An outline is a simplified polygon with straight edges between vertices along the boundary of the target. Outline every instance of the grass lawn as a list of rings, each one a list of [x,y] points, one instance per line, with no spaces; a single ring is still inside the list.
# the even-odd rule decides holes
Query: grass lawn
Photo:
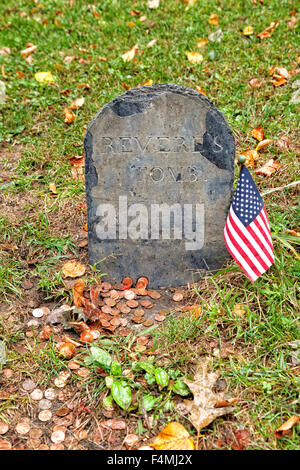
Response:
[[[14,432],[15,424],[25,417],[34,422],[37,415],[30,396],[21,392],[21,383],[27,378],[35,380],[40,388],[52,387],[54,378],[68,367],[57,351],[53,339],[39,347],[39,331],[27,327],[33,309],[45,304],[51,308],[72,301],[72,289],[63,281],[61,267],[71,257],[87,265],[85,194],[83,178],[73,178],[69,158],[75,155],[83,155],[83,135],[90,120],[103,105],[128,89],[146,83],[175,83],[195,89],[201,86],[209,98],[224,114],[234,134],[238,152],[257,147],[257,142],[250,133],[253,128],[262,125],[265,137],[274,141],[259,152],[258,168],[272,157],[281,167],[269,177],[254,175],[254,179],[261,193],[299,180],[298,146],[299,106],[290,102],[299,76],[299,28],[288,24],[296,14],[294,1],[256,0],[199,0],[192,7],[179,0],[162,0],[158,9],[148,9],[146,1],[112,0],[94,2],[81,0],[8,0],[0,3],[0,80],[6,85],[6,102],[0,105],[0,295],[0,337],[6,344],[8,358],[0,373],[0,421],[9,424],[9,431],[0,437],[18,448],[38,448],[52,445],[45,427],[44,437],[27,437]],[[297,414],[300,365],[299,311],[297,278],[299,274],[298,237],[286,233],[286,229],[300,232],[299,212],[297,205],[297,186],[291,186],[265,195],[264,199],[274,237],[275,261],[271,269],[252,285],[232,261],[213,277],[207,277],[185,292],[185,300],[191,304],[202,304],[202,313],[197,319],[171,312],[160,328],[149,332],[151,345],[169,356],[155,355],[155,363],[178,376],[192,377],[200,357],[208,356],[211,369],[219,371],[231,395],[238,397],[232,413],[218,418],[202,430],[197,442],[200,449],[233,449],[239,446],[237,431],[244,430],[247,435],[246,449],[287,450],[299,448],[299,424],[280,439],[275,438],[275,430],[290,417]],[[91,364],[89,378],[73,377],[62,401],[84,403],[91,411],[79,425],[90,434],[79,440],[75,430],[70,428],[65,448],[124,448],[125,431],[114,431],[113,437],[95,438],[94,424],[108,416],[125,420],[129,431],[141,437],[140,445],[155,436],[168,421],[176,420],[183,424],[196,439],[197,431],[173,406],[177,398],[169,392],[143,387],[162,400],[145,415],[135,410],[126,413],[116,406],[111,416],[104,413],[102,400],[107,394],[104,378],[100,378]],[[142,354],[133,349],[137,338],[129,335],[126,339],[102,338],[102,347],[117,357],[125,370]],[[85,97],[84,106],[72,112],[77,116],[72,124],[65,123],[64,110],[75,98]],[[280,86],[273,86],[270,68],[283,67],[290,73],[289,79]],[[196,42],[220,29],[224,32],[221,42],[211,41],[199,49]],[[53,83],[41,84],[35,78],[36,72],[52,72]],[[139,48],[134,60],[125,63],[121,56],[137,43]],[[202,53],[203,61],[195,66],[189,62],[185,51]],[[256,35],[278,20],[278,25],[269,37],[261,39]],[[38,46],[28,60],[20,53],[29,43]],[[90,284],[99,276],[91,266],[83,278]],[[285,135],[292,144],[285,149],[276,144]],[[211,13],[218,15],[219,25],[209,24]],[[253,26],[254,32],[249,36],[242,34],[245,26]],[[235,304],[244,304],[242,315],[236,313]],[[258,88],[251,86],[250,81],[255,78],[260,83]],[[146,46],[154,39],[159,40],[151,47]],[[87,347],[81,354],[88,354]]]

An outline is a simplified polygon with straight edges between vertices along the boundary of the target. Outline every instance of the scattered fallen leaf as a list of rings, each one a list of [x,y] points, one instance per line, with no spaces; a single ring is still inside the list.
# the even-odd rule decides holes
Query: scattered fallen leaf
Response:
[[[233,312],[236,316],[243,317],[247,312],[246,305],[238,303],[234,305]]]
[[[222,392],[217,393],[213,391],[219,375],[215,372],[207,372],[207,360],[203,360],[199,365],[193,381],[186,379],[182,379],[186,384],[194,395],[194,401],[186,400],[182,403],[177,405],[178,411],[184,409],[188,414],[188,418],[198,432],[204,427],[211,423],[214,419],[225,414],[232,412],[233,408],[229,406],[232,402],[232,398],[229,398]],[[215,406],[221,403],[221,407],[217,407]],[[226,406],[222,406],[222,404],[226,404]]]
[[[196,86],[196,90],[200,93],[206,96],[206,94],[205,90],[201,87],[197,85]]]
[[[67,56],[64,58],[64,62],[69,65],[75,58],[75,56]]]
[[[193,64],[198,64],[202,62],[203,60],[203,55],[197,52],[192,52],[186,51],[186,53],[185,53],[190,63],[191,62]]]
[[[257,38],[258,36],[261,40],[267,38],[271,37],[271,36],[278,25],[280,23],[277,21],[273,22],[271,22],[271,24],[264,30],[261,33],[257,34]]]
[[[288,81],[284,78],[279,76],[280,77],[276,77],[272,80],[272,84],[276,87],[278,87],[283,85]]]
[[[194,441],[187,430],[180,423],[174,422],[170,422],[158,435],[154,441],[151,445],[155,450],[194,450],[195,446]]]
[[[50,84],[54,82],[54,79],[51,72],[36,72],[34,76],[37,81],[42,84]]]
[[[277,439],[278,439],[282,437],[291,430],[294,425],[300,420],[300,417],[295,415],[294,415],[286,421],[277,429],[276,428],[275,435]]]
[[[296,232],[295,230],[287,229],[285,233],[293,236],[300,237],[300,232]]]
[[[270,159],[260,168],[256,170],[255,171],[254,173],[258,175],[271,176],[274,172],[280,168],[280,164],[272,159]]]
[[[0,50],[0,55],[10,55],[11,51],[9,47],[2,47]]]
[[[214,26],[219,24],[219,22],[220,22],[218,17],[217,14],[211,14],[208,21],[210,23],[208,24],[214,25]]]
[[[64,277],[69,277],[74,278],[82,276],[86,271],[86,267],[82,264],[74,259],[68,261],[63,265],[62,270]]]
[[[244,450],[248,445],[250,441],[250,436],[248,432],[247,431],[243,429],[238,429],[240,430],[235,430],[234,433],[235,436],[237,441],[237,444],[232,444],[232,449],[237,450]]]
[[[263,127],[259,126],[255,128],[251,131],[251,135],[260,142],[261,141],[263,140]]]
[[[55,183],[50,183],[49,186],[49,190],[54,194],[58,194],[57,191]]]
[[[87,83],[80,83],[82,84],[78,84],[77,87],[79,89],[90,89],[91,87],[91,85]]]
[[[74,100],[73,100],[69,107],[69,110],[74,110],[78,109],[83,106],[85,99],[84,97],[80,97],[82,98],[78,98]]]
[[[147,45],[147,46],[145,47],[150,48],[156,44],[158,40],[156,37],[155,39],[151,40]]]
[[[279,148],[285,150],[289,150],[290,148],[294,148],[294,146],[291,140],[288,136],[283,136],[277,140],[276,145]]]
[[[74,122],[76,118],[76,115],[70,111],[66,106],[64,109],[64,115],[65,117],[64,122],[68,124],[70,124]]]
[[[219,29],[218,30],[212,33],[208,36],[209,41],[214,42],[221,42],[223,40],[224,36],[223,30]]]
[[[204,47],[205,45],[209,43],[209,40],[206,38],[200,38],[197,42],[197,47],[200,48]]]
[[[247,26],[243,28],[243,35],[248,36],[252,35],[254,31],[254,30],[253,26]]]
[[[30,44],[27,48],[20,51],[21,54],[23,58],[27,57],[28,56],[34,52],[37,48],[37,46],[32,44]]]
[[[252,88],[254,88],[259,89],[262,85],[262,81],[256,78],[252,78],[254,79],[251,79],[249,83]]]
[[[85,288],[85,283],[82,279],[78,279],[75,283],[72,290],[73,296],[73,302],[76,307],[81,307],[83,304],[83,292]]]
[[[247,167],[254,168],[255,164],[255,162],[259,157],[258,151],[254,149],[250,149],[250,150],[243,151],[241,155],[243,155],[246,157],[246,161],[245,164]]]
[[[149,9],[155,9],[159,7],[160,0],[148,0],[147,5]]]
[[[126,429],[126,425],[125,421],[114,419],[110,419],[100,423],[100,426],[106,428],[108,428],[114,430],[121,430]]]
[[[135,56],[138,50],[138,44],[135,44],[135,46],[133,46],[133,48],[123,54],[122,53],[122,58],[124,62],[131,61]]]
[[[258,151],[267,146],[273,142],[273,139],[265,139],[260,142],[259,143],[256,148],[256,151]]]

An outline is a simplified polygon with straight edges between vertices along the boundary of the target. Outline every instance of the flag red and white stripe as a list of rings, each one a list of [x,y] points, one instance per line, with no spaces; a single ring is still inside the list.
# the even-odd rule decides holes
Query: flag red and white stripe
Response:
[[[249,279],[253,282],[269,268],[273,264],[274,256],[269,222],[265,207],[261,197],[246,167],[243,167],[233,201],[229,212],[224,230],[224,240],[228,250],[235,260],[245,273]]]

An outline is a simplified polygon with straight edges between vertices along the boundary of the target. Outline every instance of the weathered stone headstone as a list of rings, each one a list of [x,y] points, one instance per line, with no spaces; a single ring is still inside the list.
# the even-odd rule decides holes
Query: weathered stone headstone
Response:
[[[151,287],[173,286],[182,285],[200,277],[204,270],[212,271],[220,268],[228,255],[223,240],[223,230],[232,195],[233,167],[235,148],[233,135],[223,116],[205,96],[191,89],[171,84],[163,84],[132,89],[113,100],[101,109],[88,126],[84,141],[86,157],[86,184],[90,264],[104,260],[96,266],[109,275],[110,280],[121,281],[123,277],[131,277],[135,280],[141,276],[148,277]]]

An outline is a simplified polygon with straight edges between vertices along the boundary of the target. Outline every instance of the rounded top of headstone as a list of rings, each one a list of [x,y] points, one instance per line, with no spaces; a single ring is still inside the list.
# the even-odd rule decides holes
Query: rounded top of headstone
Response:
[[[182,131],[190,134],[197,132],[200,125],[200,114],[204,114],[205,116],[203,141],[195,145],[195,151],[200,153],[219,168],[233,171],[235,148],[234,137],[230,128],[223,115],[209,99],[204,95],[193,89],[179,85],[170,83],[156,85],[135,87],[118,96],[103,107],[89,123],[85,139],[87,138],[87,134],[92,131],[98,119],[103,117],[107,112],[112,111],[114,115],[124,119],[136,116],[141,116],[155,106],[157,109],[157,114],[164,115],[164,126],[166,120],[171,127],[173,121],[183,121]],[[174,103],[175,99],[169,98],[163,99],[164,95],[167,96],[173,95],[178,97],[177,101],[181,101],[181,107]],[[223,148],[220,152],[220,144]],[[199,112],[195,112],[195,106],[198,111]]]

